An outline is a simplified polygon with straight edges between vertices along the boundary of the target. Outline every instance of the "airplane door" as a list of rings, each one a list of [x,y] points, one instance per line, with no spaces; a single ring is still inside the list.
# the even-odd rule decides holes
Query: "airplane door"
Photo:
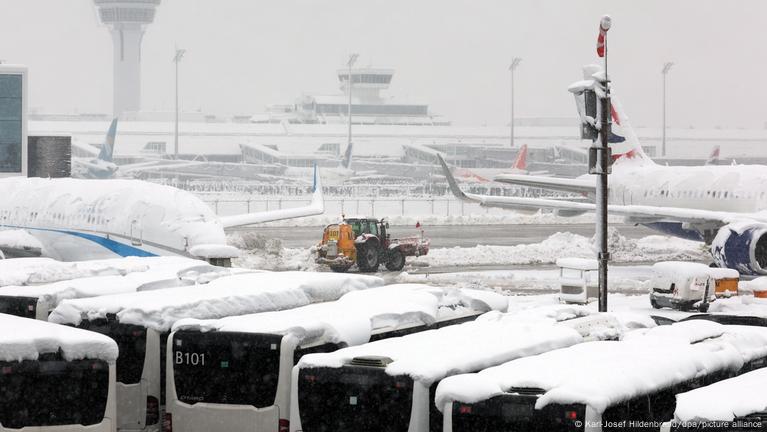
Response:
[[[130,235],[132,246],[143,246],[143,230],[139,221],[134,219],[131,223]]]

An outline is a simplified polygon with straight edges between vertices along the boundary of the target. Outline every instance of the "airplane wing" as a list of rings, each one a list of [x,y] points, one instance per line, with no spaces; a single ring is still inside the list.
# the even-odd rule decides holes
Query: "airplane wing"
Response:
[[[609,214],[624,216],[637,223],[670,222],[680,222],[694,224],[710,224],[721,225],[741,221],[752,221],[767,222],[767,214],[759,213],[740,213],[670,207],[629,205],[608,205]],[[440,163],[447,178],[452,193],[460,200],[478,203],[482,206],[524,210],[545,209],[574,213],[573,214],[596,211],[596,205],[589,202],[580,202],[571,200],[496,196],[482,195],[466,193],[461,190],[443,159],[439,157]]]
[[[314,175],[314,190],[311,203],[307,206],[294,208],[276,210],[221,217],[219,218],[224,228],[229,228],[256,224],[280,220],[324,214],[324,201],[322,193],[322,185],[318,170],[315,164]]]
[[[559,178],[544,176],[517,174],[500,174],[494,177],[494,181],[523,186],[543,188],[548,189],[574,193],[595,194],[595,182],[582,179],[563,178]]]

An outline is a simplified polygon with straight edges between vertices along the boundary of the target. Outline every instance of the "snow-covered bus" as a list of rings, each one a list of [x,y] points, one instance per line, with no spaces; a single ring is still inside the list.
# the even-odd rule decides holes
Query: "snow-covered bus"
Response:
[[[516,360],[473,374],[459,375],[443,380],[436,392],[435,404],[444,414],[443,432],[484,431],[597,431],[658,430],[662,423],[672,418],[675,408],[675,395],[702,386],[767,365],[767,327],[724,325],[705,320],[692,320],[630,333],[622,341],[599,341],[551,351],[540,355]]]
[[[167,402],[165,431],[185,432],[219,430],[272,432],[285,431],[289,428],[291,372],[296,362],[306,353],[330,352],[341,348],[470,321],[490,310],[506,311],[509,297],[491,292],[466,289],[445,289],[426,285],[402,284],[351,292],[334,301],[283,311],[240,316],[207,321],[185,320],[177,322],[168,340],[167,367]]]
[[[114,341],[103,335],[78,329],[0,313],[0,431],[69,431],[114,432],[116,411],[115,366],[118,350]]]
[[[147,260],[147,264],[124,274],[76,278],[32,286],[12,286],[0,287],[0,312],[34,319],[47,320],[50,313],[62,301],[66,299],[84,298],[157,289],[192,285],[208,282],[216,278],[231,275],[245,270],[213,266],[203,261],[179,257],[138,258],[137,260]]]
[[[319,302],[335,300],[350,291],[375,287],[383,285],[383,279],[371,276],[297,272],[270,273],[264,272],[230,276],[217,279],[205,285],[164,289],[62,301],[49,317],[50,322],[73,325],[108,335],[118,343],[120,354],[116,369],[117,376],[118,426],[121,430],[156,431],[160,429],[161,405],[164,401],[165,349],[168,334],[173,324],[183,318],[213,319],[229,316],[293,308]]]
[[[673,421],[667,422],[661,427],[661,432],[712,431],[767,431],[767,372],[767,368],[761,368],[732,378],[676,395],[676,405],[674,411]]]
[[[563,307],[550,316],[565,319],[558,322],[547,314],[536,315],[533,310],[523,314],[505,314],[490,312],[470,322],[347,348],[330,353],[304,355],[294,370],[290,430],[308,432],[336,432],[381,430],[382,421],[387,425],[385,430],[419,432],[439,430],[442,424],[441,415],[432,403],[438,382],[448,376],[476,371],[511,360],[577,344],[592,338],[617,338],[624,332],[625,323],[610,315],[591,314],[584,306],[570,306],[565,313]]]

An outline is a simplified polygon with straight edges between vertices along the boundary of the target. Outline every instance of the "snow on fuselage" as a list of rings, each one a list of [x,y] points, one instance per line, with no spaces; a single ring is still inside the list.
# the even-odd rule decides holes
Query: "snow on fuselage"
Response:
[[[190,193],[170,187],[136,180],[97,180],[17,178],[0,179],[0,228],[25,229],[42,242],[46,255],[65,261],[96,259],[120,256],[191,255],[194,247],[227,249],[223,227],[209,207]]]
[[[767,209],[767,190],[764,186],[767,182],[767,167],[753,165],[676,167],[656,165],[634,165],[629,161],[618,160],[614,166],[610,181],[609,199],[611,204],[628,205],[641,205],[665,207],[673,207],[719,211],[751,213]],[[581,178],[595,178],[588,175]]]

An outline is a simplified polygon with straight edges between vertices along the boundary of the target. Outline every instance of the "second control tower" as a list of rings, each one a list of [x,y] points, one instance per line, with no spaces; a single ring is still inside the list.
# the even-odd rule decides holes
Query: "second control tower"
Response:
[[[101,22],[110,28],[113,40],[114,53],[113,72],[113,99],[114,115],[119,116],[127,112],[139,112],[140,106],[141,43],[146,26],[154,21],[156,7],[160,4],[161,0],[94,0],[95,5]]]

